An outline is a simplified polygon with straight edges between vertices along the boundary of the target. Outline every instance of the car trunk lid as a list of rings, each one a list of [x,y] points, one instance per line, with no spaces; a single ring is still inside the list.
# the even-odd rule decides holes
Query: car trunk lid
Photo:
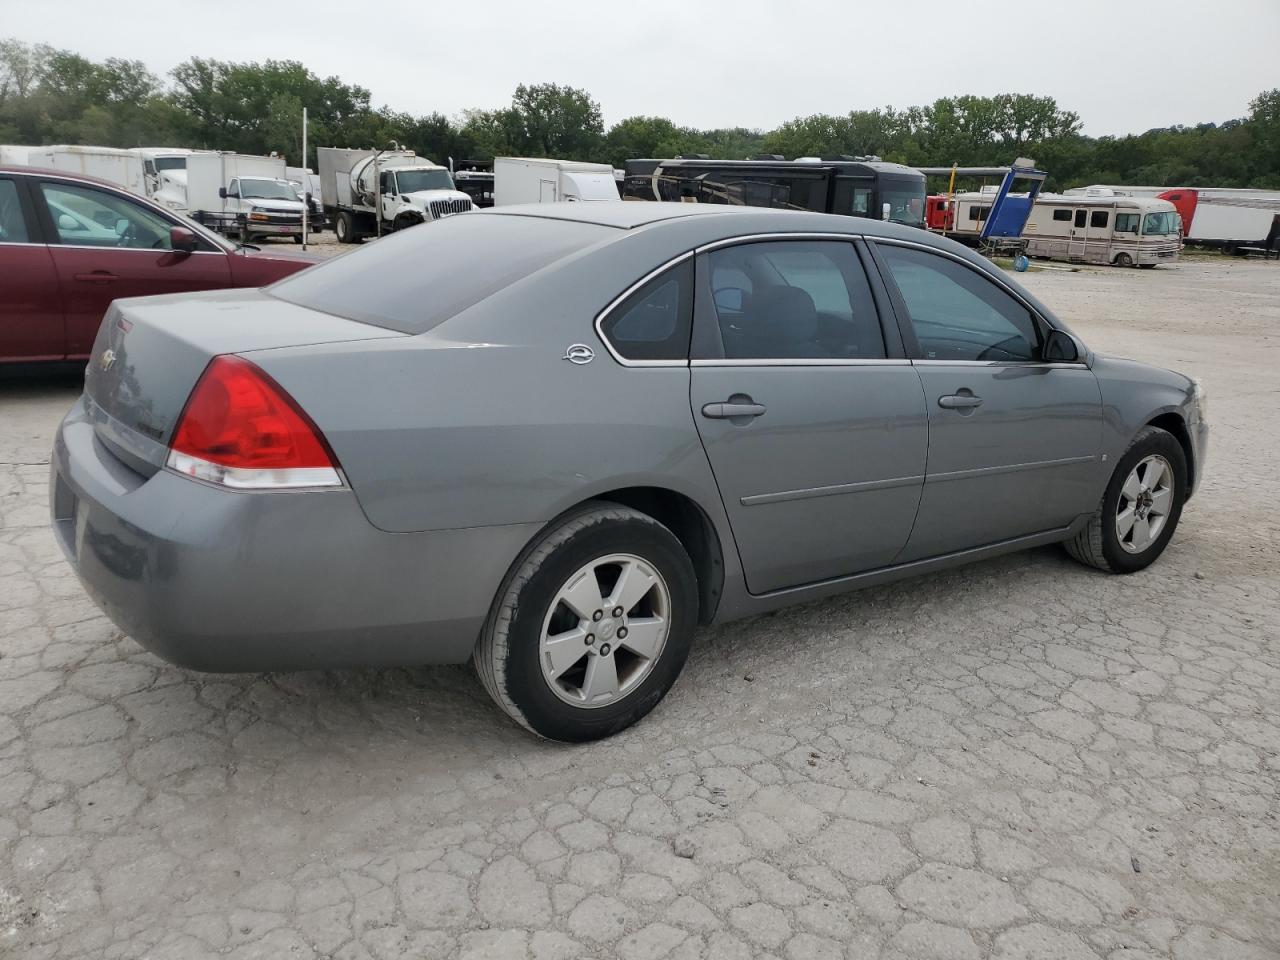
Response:
[[[275,348],[404,336],[396,332],[295,305],[257,291],[244,289],[121,300],[112,304],[100,328],[86,372],[84,400],[98,437],[119,460],[142,475],[150,475],[163,466],[177,421],[197,380],[214,356]]]

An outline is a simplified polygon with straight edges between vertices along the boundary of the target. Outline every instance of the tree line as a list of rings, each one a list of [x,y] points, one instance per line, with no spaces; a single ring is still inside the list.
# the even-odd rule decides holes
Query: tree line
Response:
[[[99,62],[45,45],[0,38],[0,143],[180,146],[262,154],[276,151],[294,162],[301,154],[301,113],[305,104],[310,119],[308,165],[315,166],[314,146],[383,146],[393,140],[438,162],[487,159],[497,155],[553,156],[621,165],[626,159],[697,154],[728,160],[773,153],[786,157],[872,154],[913,166],[1002,165],[1027,155],[1050,173],[1050,190],[1091,183],[1280,187],[1280,87],[1258,94],[1247,117],[1121,136],[1083,136],[1079,115],[1059,107],[1054,98],[1020,94],[943,97],[926,106],[875,109],[797,117],[770,131],[743,128],[695,129],[659,116],[633,116],[606,128],[599,103],[584,90],[552,83],[519,85],[505,108],[467,110],[454,119],[438,112],[419,116],[372,105],[370,91],[332,76],[323,78],[293,60],[240,63],[193,57],[160,78],[139,61],[112,58]]]

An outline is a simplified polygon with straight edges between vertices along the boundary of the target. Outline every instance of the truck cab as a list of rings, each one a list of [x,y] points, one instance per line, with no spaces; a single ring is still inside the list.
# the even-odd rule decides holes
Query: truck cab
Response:
[[[302,213],[304,204],[293,185],[288,180],[275,178],[242,176],[232,178],[225,189],[220,191],[220,198],[224,200],[224,210],[240,225],[239,232],[246,241],[256,237],[291,236],[301,243]]]
[[[383,169],[379,174],[379,191],[381,199],[383,220],[398,229],[472,210],[472,202],[466,194],[458,190],[448,169],[437,165],[424,163],[412,166],[399,166]]]

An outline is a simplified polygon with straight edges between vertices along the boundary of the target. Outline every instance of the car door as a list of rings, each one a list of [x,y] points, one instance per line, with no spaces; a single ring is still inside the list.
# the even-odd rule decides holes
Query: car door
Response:
[[[847,238],[737,242],[700,253],[691,372],[691,410],[729,517],[750,592],[761,594],[887,565],[906,544],[921,494],[927,445],[927,418],[919,379],[903,354],[895,330],[888,340],[855,243]]]
[[[57,276],[50,252],[42,240],[27,189],[26,178],[0,175],[0,362],[17,361],[57,360],[65,356],[64,320]]]
[[[49,248],[63,294],[63,306],[66,322],[66,354],[75,358],[88,356],[101,320],[113,299],[226,287],[231,282],[227,253],[200,237],[195,253],[171,249],[170,228],[182,224],[120,192],[73,181],[41,178],[35,191],[37,207],[51,241]]]
[[[1096,506],[1103,405],[1096,378],[1083,362],[1045,362],[1041,357],[1044,322],[1006,287],[961,258],[910,245],[879,241],[874,245],[902,323],[902,335],[922,383],[929,415],[929,455],[919,513],[909,543],[899,559],[905,562],[1063,527]]]

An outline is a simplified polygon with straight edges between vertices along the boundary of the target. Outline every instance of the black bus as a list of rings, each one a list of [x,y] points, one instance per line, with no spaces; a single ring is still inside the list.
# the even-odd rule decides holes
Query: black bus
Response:
[[[926,179],[921,172],[903,165],[867,158],[802,159],[789,162],[780,158],[727,161],[685,157],[674,159],[643,159],[626,161],[622,194],[624,199],[711,203],[773,207],[884,219],[924,228],[925,222]]]

